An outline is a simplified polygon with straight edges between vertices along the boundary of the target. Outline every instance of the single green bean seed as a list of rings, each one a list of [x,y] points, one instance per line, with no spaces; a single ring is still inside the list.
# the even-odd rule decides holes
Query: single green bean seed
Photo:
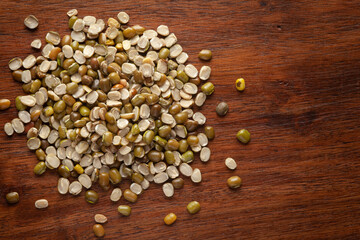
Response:
[[[45,162],[41,161],[37,163],[34,168],[34,173],[37,175],[41,175],[46,171],[46,167]]]
[[[111,72],[108,77],[109,77],[109,79],[113,85],[120,83],[120,77],[118,73],[116,72]]]
[[[26,109],[26,106],[22,104],[20,100],[20,96],[19,96],[15,98],[15,105],[18,111],[21,111]]]
[[[15,203],[19,202],[19,194],[16,192],[11,192],[7,194],[6,195],[6,201],[10,204],[17,204]]]
[[[78,63],[74,63],[72,64],[71,64],[67,70],[69,75],[72,75],[78,72],[79,66],[79,64]]]
[[[148,96],[147,94],[146,101],[148,104],[149,105],[153,105],[159,101],[159,97],[155,94],[149,94]]]
[[[155,135],[154,131],[150,130],[148,130],[144,133],[143,138],[143,139],[147,145],[150,145],[153,140],[155,136]]]
[[[189,81],[189,77],[187,75],[184,71],[180,70],[181,71],[177,71],[177,78],[184,83],[188,82]]]
[[[191,146],[197,145],[199,142],[199,140],[197,136],[195,136],[191,135],[187,137],[187,143]]]
[[[74,94],[78,89],[78,84],[74,82],[71,82],[67,84],[66,89],[67,93],[70,94]]]
[[[154,162],[158,162],[162,160],[162,153],[160,151],[152,150],[147,154],[148,159]]]
[[[113,124],[116,122],[115,116],[110,112],[108,112],[105,114],[105,118],[108,123]]]
[[[169,139],[166,146],[166,149],[173,151],[174,151],[178,150],[179,146],[179,142],[175,139]]]
[[[70,171],[68,167],[64,165],[61,164],[58,168],[57,170],[59,175],[65,178],[69,178],[70,176]]]
[[[112,144],[113,138],[113,133],[108,131],[104,133],[102,138],[103,138],[104,145],[106,146],[110,146]]]
[[[85,106],[81,106],[79,110],[80,114],[83,116],[84,116],[88,117],[90,113],[90,109],[89,108]]]
[[[183,153],[187,151],[188,147],[188,144],[186,140],[184,139],[183,139],[179,141],[179,149],[178,147],[179,152]]]
[[[125,113],[129,113],[133,112],[133,107],[131,103],[126,103],[128,104],[125,104],[123,108],[125,112]]]
[[[143,95],[139,94],[136,95],[132,98],[131,103],[134,106],[138,106],[142,105],[145,101],[145,97]]]
[[[171,127],[167,125],[165,125],[161,126],[158,130],[158,133],[160,137],[164,138],[168,138],[169,134],[170,136],[171,131]]]
[[[53,115],[54,114],[54,110],[52,106],[48,106],[43,109],[43,114],[47,117],[49,117]]]
[[[201,88],[202,92],[203,92],[207,95],[211,95],[214,91],[215,89],[214,85],[210,82],[205,82],[207,83],[203,84]]]
[[[195,201],[190,202],[187,206],[187,209],[190,214],[195,214],[200,211],[200,207],[201,209],[199,202]]]
[[[109,174],[110,182],[115,185],[120,183],[122,179],[121,175],[118,170],[119,169],[113,168],[111,170],[110,168]]]
[[[124,37],[129,39],[133,38],[136,34],[135,28],[134,30],[132,27],[127,27],[129,28],[126,28],[123,32]]]
[[[85,45],[83,44],[79,44],[78,51],[79,49],[82,53],[85,47]]]
[[[155,124],[156,128],[160,128],[163,124],[161,120],[159,119],[155,121]]]
[[[85,200],[90,203],[93,204],[97,203],[99,196],[98,198],[98,193],[93,190],[88,190],[87,192],[86,190],[85,196]]]
[[[100,224],[96,224],[94,225],[93,226],[93,231],[96,237],[103,237],[105,235],[105,231],[103,226]]]
[[[242,179],[238,176],[233,176],[229,178],[228,177],[227,183],[228,187],[229,187],[233,189],[235,189],[240,187],[242,183]]]
[[[140,146],[135,146],[133,152],[135,157],[140,158],[144,157],[145,153],[144,148]]]
[[[211,50],[210,50],[205,49],[201,50],[198,56],[201,60],[203,60],[207,61],[211,60],[212,56],[212,54]]]
[[[127,205],[122,205],[118,206],[118,212],[124,216],[129,216],[131,213],[131,207]]]
[[[82,119],[81,119],[79,120],[78,120],[74,122],[74,126],[78,128],[84,127],[86,124],[86,120]]]
[[[132,174],[133,174],[133,170],[129,168],[125,167],[124,166],[123,171],[125,178],[131,178]]]
[[[159,52],[159,58],[161,59],[165,59],[169,56],[170,52],[171,51],[167,48],[162,48]]]
[[[134,136],[138,135],[140,132],[140,130],[138,124],[133,124],[132,128],[131,129],[131,134]]]
[[[172,151],[165,151],[165,159],[168,164],[173,164],[175,163],[175,159],[174,155]]]
[[[144,178],[140,173],[134,172],[136,173],[133,173],[131,177],[132,177],[132,181],[137,183],[140,184],[141,184],[141,183],[144,179]]]
[[[45,151],[40,148],[35,151],[37,152],[35,152],[38,159],[38,160],[43,161],[45,160],[46,156]]]
[[[192,151],[190,150],[182,154],[183,162],[188,163],[192,162],[194,159],[194,155]]]
[[[155,136],[154,141],[160,145],[161,147],[165,147],[167,143],[167,139],[166,141],[165,139],[160,137],[161,136]]]
[[[128,201],[133,203],[137,201],[137,195],[130,190],[131,189],[126,189],[123,194],[125,199]]]
[[[175,115],[181,112],[182,108],[180,104],[179,103],[175,103],[173,104],[169,107],[168,112],[173,115]]]
[[[42,84],[40,80],[34,80],[31,85],[30,92],[30,93],[34,93],[33,94],[37,92],[41,86],[41,84]]]
[[[174,117],[176,121],[177,124],[181,124],[185,123],[188,119],[188,114],[185,112],[179,112],[181,113],[177,113]]]
[[[67,133],[67,130],[65,126],[59,126],[58,130],[59,136],[62,140],[63,139],[67,138],[66,131]]]
[[[75,22],[78,18],[75,16],[73,16],[69,18],[69,24],[68,25],[70,29],[72,29]]]
[[[216,109],[216,113],[220,116],[225,116],[227,113],[229,109],[228,104],[225,102],[221,102],[217,105]]]
[[[62,100],[60,100],[55,103],[53,108],[55,113],[59,113],[64,111],[66,107],[66,103]]]
[[[236,84],[234,85],[236,85],[236,89],[239,91],[243,91],[245,88],[245,80],[242,78],[240,78],[236,80]]]
[[[174,213],[169,213],[166,217],[165,215],[164,221],[166,225],[170,225],[174,223],[176,221],[177,217]]]
[[[137,135],[133,135],[130,131],[126,136],[125,138],[130,142],[133,142],[137,139]]]
[[[174,187],[174,188],[179,189],[183,187],[184,185],[184,181],[183,179],[179,177],[180,178],[177,178],[173,180],[172,179],[172,183]]]
[[[204,129],[205,134],[209,140],[213,140],[215,136],[215,132],[213,127],[209,126],[206,126]]]
[[[239,141],[244,144],[247,144],[250,140],[251,139],[250,134],[246,129],[243,129],[239,131],[236,136]]]
[[[103,172],[99,174],[99,184],[104,190],[108,190],[110,187],[109,181],[110,181],[109,177],[109,173]]]

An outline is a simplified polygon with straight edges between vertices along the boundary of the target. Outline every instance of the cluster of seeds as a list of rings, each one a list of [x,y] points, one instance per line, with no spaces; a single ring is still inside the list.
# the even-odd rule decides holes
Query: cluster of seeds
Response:
[[[23,83],[22,87],[26,95],[16,97],[15,103],[19,116],[4,125],[4,130],[8,136],[27,131],[27,145],[30,150],[34,151],[39,161],[34,168],[34,174],[41,175],[48,169],[56,169],[60,177],[58,181],[58,193],[77,195],[85,188],[85,200],[92,204],[98,203],[98,193],[90,188],[96,181],[105,191],[114,186],[110,196],[111,201],[118,202],[122,196],[129,202],[136,202],[139,195],[148,188],[151,181],[161,185],[165,197],[173,197],[175,189],[184,187],[184,181],[179,174],[188,177],[195,183],[203,181],[200,169],[190,167],[197,152],[202,163],[209,161],[211,152],[207,145],[216,136],[212,126],[204,126],[204,133],[197,131],[198,127],[206,124],[206,117],[196,109],[204,104],[207,97],[214,92],[214,85],[207,81],[211,74],[211,67],[203,66],[199,71],[191,64],[187,64],[188,55],[177,41],[177,37],[164,25],[160,25],[156,31],[137,25],[129,26],[129,15],[121,11],[116,18],[110,18],[106,21],[91,16],[79,17],[76,8],[68,12],[71,34],[61,37],[57,32],[49,31],[45,38],[47,44],[42,48],[40,56],[29,55],[24,59],[17,57],[8,62],[14,80]],[[93,231],[98,238],[104,236],[105,231],[101,224],[108,222],[106,216],[96,213]],[[237,132],[237,139],[245,145],[250,141],[250,134],[245,128]],[[239,176],[232,176],[226,182],[231,189],[239,188],[243,182]],[[38,27],[38,19],[31,14],[23,22],[30,30]],[[192,200],[187,206],[187,211],[192,215],[200,211],[200,203]],[[221,101],[216,108],[218,116],[225,116],[229,109],[227,103]],[[6,200],[10,205],[19,202],[19,193],[11,192],[6,195]],[[198,56],[200,60],[209,61],[212,57],[212,51],[203,49]],[[119,205],[118,212],[124,216],[130,216],[132,207],[126,205]],[[165,225],[172,225],[178,218],[173,212],[164,217]],[[233,158],[227,158],[224,164],[231,170],[236,170],[237,164]],[[128,179],[132,182],[129,188],[122,191],[118,186],[122,179]],[[243,78],[238,78],[235,84],[237,91],[245,90],[245,82]],[[40,199],[35,202],[35,207],[40,209],[48,207],[48,200]],[[0,99],[0,111],[9,108],[11,102],[7,99]],[[31,43],[31,47],[41,50],[42,44],[40,39],[34,39]]]
[[[201,169],[191,167],[195,153],[199,153],[201,161],[206,162],[210,159],[211,152],[207,145],[215,136],[214,129],[206,125],[204,133],[197,132],[198,127],[206,123],[206,117],[194,108],[203,106],[207,97],[214,92],[214,85],[206,80],[210,79],[211,70],[210,66],[203,66],[199,72],[193,64],[187,64],[188,55],[177,41],[177,37],[164,25],[160,25],[157,30],[147,29],[138,25],[128,26],[129,16],[124,12],[120,12],[116,18],[110,18],[106,21],[90,16],[78,17],[75,9],[68,12],[71,34],[61,37],[57,32],[49,31],[45,38],[47,44],[42,48],[40,56],[30,55],[23,59],[17,57],[8,62],[14,80],[23,83],[22,88],[26,94],[15,99],[18,117],[5,124],[4,129],[7,135],[25,132],[25,124],[29,125],[27,133],[27,147],[35,152],[39,161],[34,168],[34,174],[41,175],[48,169],[56,169],[59,175],[58,188],[59,193],[77,195],[86,188],[85,200],[93,204],[98,201],[98,194],[90,188],[96,181],[105,190],[117,185],[124,179],[132,180],[130,188],[123,191],[116,187],[111,192],[110,199],[115,202],[123,196],[128,202],[136,202],[138,196],[149,187],[150,182],[161,184],[165,196],[172,197],[175,189],[182,188],[185,183],[180,174],[189,178],[196,183],[202,182]],[[23,21],[28,28],[33,29],[38,26],[37,18],[31,15]],[[199,59],[210,60],[212,56],[211,50],[202,50],[199,55]],[[41,41],[36,38],[31,44],[32,48],[41,49]],[[130,212],[127,207],[119,206],[119,211],[125,215]],[[3,100],[0,105],[7,109],[10,102]],[[37,203],[37,207],[46,205],[42,200]]]

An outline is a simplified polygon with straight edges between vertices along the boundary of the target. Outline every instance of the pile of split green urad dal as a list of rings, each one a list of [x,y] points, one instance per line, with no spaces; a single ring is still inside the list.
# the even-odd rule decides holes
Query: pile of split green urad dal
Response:
[[[199,111],[194,110],[193,105],[201,107],[214,91],[214,85],[208,81],[212,69],[208,66],[202,66],[199,72],[194,65],[187,63],[188,55],[177,41],[177,37],[164,25],[160,25],[156,30],[148,29],[138,25],[128,26],[129,15],[121,11],[116,18],[110,18],[106,21],[91,16],[77,17],[77,9],[68,11],[70,34],[62,37],[56,32],[51,31],[46,34],[46,45],[41,49],[41,40],[36,38],[31,44],[33,48],[42,50],[39,56],[30,55],[22,59],[17,57],[8,62],[14,80],[23,83],[24,95],[16,97],[15,102],[19,117],[4,125],[5,133],[10,136],[15,132],[22,133],[26,130],[24,124],[32,124],[27,133],[27,145],[30,150],[34,151],[39,161],[34,168],[34,173],[39,176],[49,169],[59,173],[58,193],[77,195],[84,189],[86,202],[95,204],[98,200],[98,194],[90,188],[97,183],[105,190],[114,187],[109,198],[116,203],[123,196],[128,202],[136,202],[139,195],[148,188],[151,182],[161,184],[165,197],[173,197],[174,189],[183,188],[184,182],[179,173],[196,183],[202,182],[201,169],[190,167],[197,152],[201,161],[205,162],[209,161],[211,152],[207,145],[216,135],[212,126],[204,126],[204,132],[197,131],[199,126],[205,125],[206,117]],[[36,16],[29,15],[23,23],[32,30],[39,25]],[[207,61],[212,58],[211,50],[201,50],[199,58]],[[118,186],[122,179],[128,179],[132,181],[129,189],[121,190]],[[125,216],[131,215],[131,208],[126,205],[120,205],[118,211]],[[195,213],[201,208],[198,202],[191,202],[188,207],[189,213]],[[40,209],[48,206],[47,199],[41,199],[34,205]],[[171,212],[165,219],[165,224],[172,224],[177,216]],[[101,214],[95,216],[96,223],[104,223],[107,218]],[[100,236],[103,231],[102,226],[94,225],[94,233]],[[10,104],[9,100],[0,101],[0,108],[6,109]],[[236,168],[236,162],[232,159],[225,164],[231,169]],[[8,198],[14,202],[20,197],[13,192]],[[231,182],[238,188],[241,184],[241,178]]]

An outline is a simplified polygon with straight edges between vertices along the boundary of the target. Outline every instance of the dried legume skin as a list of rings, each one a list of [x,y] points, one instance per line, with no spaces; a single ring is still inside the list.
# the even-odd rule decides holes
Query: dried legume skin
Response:
[[[7,194],[6,195],[6,201],[10,204],[14,204],[18,202],[19,202],[19,194],[16,192],[11,192]]]
[[[166,225],[170,225],[174,223],[176,221],[177,217],[174,213],[169,213],[166,217],[165,215],[164,221]]]
[[[200,207],[201,209],[199,202],[195,201],[190,202],[187,206],[187,209],[190,214],[196,214],[199,210],[200,212]]]
[[[118,212],[124,216],[129,216],[131,213],[131,207],[127,205],[122,205],[118,206]]]
[[[233,176],[229,178],[228,177],[227,184],[230,188],[235,189],[240,187],[242,183],[242,179],[238,176]]]
[[[105,231],[102,225],[100,224],[96,224],[94,225],[93,226],[93,231],[96,237],[103,237],[105,235]]]
[[[250,141],[251,137],[249,132],[245,129],[243,129],[239,131],[236,136],[239,141],[244,144],[246,144]]]

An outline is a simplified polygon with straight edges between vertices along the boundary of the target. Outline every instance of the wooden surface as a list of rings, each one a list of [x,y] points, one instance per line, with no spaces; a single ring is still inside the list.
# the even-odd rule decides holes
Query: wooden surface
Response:
[[[214,57],[209,64],[212,68],[211,80],[217,88],[201,110],[207,116],[207,124],[215,127],[217,138],[209,144],[212,151],[211,161],[204,165],[197,159],[192,166],[200,168],[203,174],[203,183],[196,185],[187,179],[184,189],[177,191],[172,199],[164,198],[161,187],[154,184],[132,206],[132,215],[127,218],[119,216],[115,208],[125,200],[115,204],[109,201],[109,192],[100,192],[101,200],[94,206],[84,202],[84,191],[78,196],[60,196],[56,189],[58,175],[48,170],[43,177],[34,177],[32,169],[37,160],[33,153],[27,150],[24,135],[8,138],[0,131],[0,239],[93,239],[92,227],[94,213],[103,213],[109,218],[105,226],[107,239],[360,239],[360,129],[359,125],[360,109],[360,5],[359,1],[279,1],[223,1],[83,1],[16,1],[2,0],[0,5],[0,98],[13,99],[22,93],[20,85],[12,80],[7,66],[8,60],[15,56],[24,57],[31,53],[39,53],[29,47],[34,38],[44,39],[46,32],[50,30],[68,34],[66,11],[76,6],[80,16],[91,15],[101,18],[115,17],[120,10],[130,14],[131,23],[155,29],[160,24],[168,25],[190,57],[189,61],[199,67],[204,64],[197,59],[197,53],[204,48],[212,49]],[[246,146],[239,144],[235,138],[236,131],[245,127],[252,133],[252,142]],[[227,178],[235,174],[241,175],[244,187],[236,191],[229,190],[225,183]],[[36,15],[41,23],[34,32],[24,28],[23,19],[30,14]],[[3,198],[8,191],[19,191],[22,200],[15,206],[8,206]],[[225,118],[216,117],[215,106],[220,101],[227,101],[231,110]],[[184,208],[190,200],[198,200],[202,207],[198,215],[190,216]],[[17,115],[13,102],[12,108],[0,114],[0,127]],[[163,217],[170,212],[177,213],[178,221],[171,227],[163,225]],[[246,78],[246,90],[241,94],[234,89],[234,80],[239,77]],[[226,157],[233,157],[238,163],[238,168],[233,173],[225,168],[224,161]],[[49,199],[49,209],[36,210],[33,203],[40,198]],[[129,183],[123,183],[120,188],[124,189]]]

